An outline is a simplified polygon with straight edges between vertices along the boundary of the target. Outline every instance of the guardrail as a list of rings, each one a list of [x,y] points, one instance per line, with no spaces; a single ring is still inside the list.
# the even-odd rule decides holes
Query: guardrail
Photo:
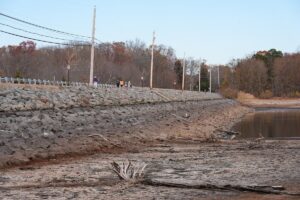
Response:
[[[69,84],[65,81],[54,81],[37,79],[23,78],[4,77],[0,77],[0,83],[4,83],[19,84],[39,85],[46,85],[61,86],[65,87],[80,86],[89,86],[89,84],[88,83],[76,82],[69,82]],[[116,87],[115,85],[107,84],[98,84],[97,87],[104,88],[111,88]]]

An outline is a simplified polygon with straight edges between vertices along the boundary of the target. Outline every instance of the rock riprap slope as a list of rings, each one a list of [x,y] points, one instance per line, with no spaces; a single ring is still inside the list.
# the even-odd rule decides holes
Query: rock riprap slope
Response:
[[[54,108],[63,109],[77,107],[97,106],[138,104],[145,103],[154,103],[176,101],[203,100],[206,99],[221,99],[220,95],[213,93],[200,93],[196,92],[164,89],[157,89],[151,90],[147,88],[94,88],[90,87],[50,88],[52,89],[42,88],[34,89],[25,87],[11,88],[6,88],[0,89],[0,112],[48,109],[56,109]]]
[[[87,154],[97,151],[102,152],[123,151],[132,150],[150,142],[187,137],[196,138],[211,134],[217,127],[229,125],[246,112],[249,112],[246,108],[239,106],[235,101],[224,99],[219,95],[215,94],[170,90],[138,88],[85,88],[53,88],[49,89],[17,88],[3,89],[0,93],[0,158],[1,156],[0,167],[26,163],[32,160],[50,158],[59,155]]]

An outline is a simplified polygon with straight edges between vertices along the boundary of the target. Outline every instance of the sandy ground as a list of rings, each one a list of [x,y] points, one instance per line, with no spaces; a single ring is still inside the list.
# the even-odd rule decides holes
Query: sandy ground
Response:
[[[30,165],[3,170],[0,174],[0,198],[5,199],[141,199],[262,199],[300,199],[299,195],[291,195],[300,191],[300,145],[298,141],[266,141],[262,142],[230,141],[224,141],[215,143],[184,142],[158,143],[143,148],[133,153],[103,154],[96,154],[83,158],[62,158],[58,160],[54,159],[49,162],[43,162]],[[289,195],[285,194],[278,195],[270,194],[263,194],[233,190],[195,189],[190,189],[170,187],[157,187],[141,183],[133,183],[120,181],[109,166],[112,161],[120,162],[130,160],[134,163],[141,162],[147,163],[145,178],[153,180],[181,183],[188,183],[222,185],[238,185],[243,186],[260,185],[283,186],[287,189],[283,192],[292,193]]]
[[[183,107],[181,104],[151,105],[151,109],[146,105],[119,108],[115,110],[111,108],[107,109],[68,110],[63,116],[63,130],[58,130],[49,138],[42,135],[36,137],[36,143],[31,143],[36,135],[29,134],[33,129],[28,130],[20,127],[24,134],[20,136],[18,121],[28,113],[14,113],[8,116],[3,116],[3,124],[8,120],[9,124],[14,123],[17,129],[11,129],[11,126],[2,126],[8,130],[15,130],[17,134],[12,137],[5,137],[5,144],[0,145],[2,162],[5,167],[0,170],[0,199],[132,199],[260,199],[267,200],[300,199],[300,141],[252,140],[229,140],[225,138],[217,138],[211,135],[219,134],[218,129],[227,130],[245,114],[251,111],[251,109],[243,107],[230,100],[216,100],[202,103],[188,102]],[[190,189],[182,187],[158,186],[150,185],[144,182],[127,182],[119,180],[110,167],[111,161],[124,162],[128,160],[137,163],[147,163],[144,179],[170,183],[223,186],[225,189]],[[239,189],[224,187],[228,185],[241,187],[260,186],[282,186],[286,189],[279,194],[269,194],[258,192],[246,192]],[[50,128],[62,126],[56,120],[57,111],[45,111],[42,115],[47,116],[53,120]],[[90,123],[84,124],[70,116],[77,112]],[[106,117],[105,125],[98,126],[102,119],[97,119],[97,112],[104,113],[101,117]],[[128,121],[124,124],[117,116],[125,117]],[[5,155],[5,149],[12,154]],[[28,123],[35,126],[36,121]],[[134,117],[126,118],[133,115],[134,109]],[[49,126],[48,121],[45,125]]]
[[[289,108],[300,108],[300,98],[279,98],[263,99],[259,99],[254,97],[253,95],[241,92],[240,92],[237,99],[241,104],[253,107],[261,107],[268,108],[266,107],[274,108],[278,107]]]

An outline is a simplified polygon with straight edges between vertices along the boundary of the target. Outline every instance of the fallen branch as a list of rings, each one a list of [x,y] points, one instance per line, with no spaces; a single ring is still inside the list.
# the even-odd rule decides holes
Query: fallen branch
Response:
[[[259,137],[254,140],[256,142],[261,142],[265,140],[264,136],[260,133],[259,132]]]
[[[119,164],[114,161],[110,164],[112,165],[112,169],[118,176],[121,180],[131,181],[135,181],[140,179],[143,177],[145,168],[146,168],[147,164],[139,164],[141,165],[136,164],[132,164],[131,161],[128,161],[128,163],[123,162],[120,164]]]
[[[96,136],[100,137],[104,140],[108,142],[111,142],[109,140],[102,135],[100,134],[90,134],[92,135],[88,135],[88,137],[92,137]]]
[[[286,189],[282,186],[261,186],[257,185],[251,186],[229,185],[218,185],[208,184],[184,183],[180,183],[161,181],[154,180],[148,179],[144,179],[141,183],[145,185],[156,186],[171,187],[180,188],[195,189],[199,189],[220,190],[226,190],[243,191],[259,193],[266,194],[280,194],[291,195],[300,196],[300,193],[293,193],[282,191],[282,190]]]
[[[233,131],[220,129],[216,129],[216,131],[223,132],[229,135],[241,135],[241,133]]]
[[[171,115],[176,117],[177,118],[182,120],[186,122],[192,122],[182,117],[175,114],[171,114]]]

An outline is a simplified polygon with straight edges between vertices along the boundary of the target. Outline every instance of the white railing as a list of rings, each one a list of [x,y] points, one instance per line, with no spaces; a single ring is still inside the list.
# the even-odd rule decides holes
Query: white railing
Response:
[[[40,85],[44,85],[63,86],[67,87],[74,86],[89,86],[89,84],[88,83],[76,82],[69,82],[69,84],[65,81],[54,81],[37,79],[23,78],[4,77],[0,77],[0,83],[6,83],[17,84],[21,84]],[[97,87],[104,88],[112,88],[117,86],[110,84],[109,84],[98,84]]]

